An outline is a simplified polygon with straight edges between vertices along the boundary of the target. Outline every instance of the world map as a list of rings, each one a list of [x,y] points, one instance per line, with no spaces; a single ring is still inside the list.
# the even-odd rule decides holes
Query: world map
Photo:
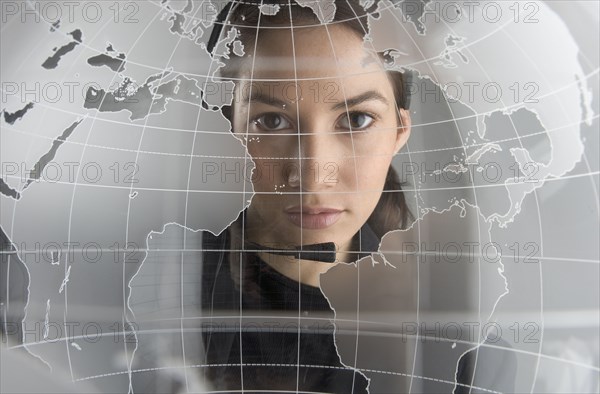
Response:
[[[516,1],[480,2],[384,0],[370,16],[365,50],[386,53],[385,68],[410,74],[412,138],[393,160],[414,218],[409,228],[386,233],[378,252],[353,264],[339,264],[321,276],[321,288],[335,314],[336,344],[341,363],[361,371],[370,380],[370,392],[453,392],[459,359],[468,351],[486,348],[485,336],[493,330],[519,364],[515,392],[598,392],[599,361],[598,342],[598,133],[598,53],[582,47],[580,36],[598,31],[598,18],[575,20],[598,9],[598,2],[579,2],[569,17],[567,2]],[[152,371],[185,382],[184,391],[201,391],[203,382],[193,373],[203,365],[192,357],[196,345],[182,332],[199,328],[183,321],[193,315],[194,283],[201,231],[219,234],[251,203],[253,162],[246,149],[230,132],[231,126],[221,111],[232,101],[233,83],[217,78],[224,61],[244,52],[234,33],[221,38],[213,58],[205,47],[216,17],[225,4],[215,0],[152,0],[148,1],[58,2],[2,1],[1,205],[3,341],[10,353],[19,353],[29,367],[14,376],[29,376],[28,368],[44,371],[50,384],[73,391],[136,392],[131,376]],[[334,20],[336,1],[297,0],[325,24]],[[266,16],[281,13],[280,6],[263,4],[259,8]],[[502,392],[496,387],[480,387],[473,383],[473,392]]]

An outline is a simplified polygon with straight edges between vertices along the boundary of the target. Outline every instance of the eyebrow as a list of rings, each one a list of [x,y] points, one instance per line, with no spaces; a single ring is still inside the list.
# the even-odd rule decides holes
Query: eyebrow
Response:
[[[379,101],[389,106],[389,102],[383,95],[378,92],[374,90],[370,90],[365,92],[354,97],[348,99],[339,103],[334,104],[331,108],[334,110],[338,110],[352,107],[360,104],[367,101]]]
[[[356,96],[335,104],[330,108],[333,110],[338,110],[353,107],[367,101],[379,101],[389,106],[388,100],[380,93],[374,90],[370,90]],[[291,104],[283,100],[267,95],[260,93],[253,93],[247,103],[253,102],[257,102],[273,106],[283,107]]]
[[[291,104],[283,100],[276,98],[271,95],[264,95],[266,94],[252,92],[249,100],[244,100],[247,106],[250,102],[257,102],[272,106],[277,106],[282,107]]]

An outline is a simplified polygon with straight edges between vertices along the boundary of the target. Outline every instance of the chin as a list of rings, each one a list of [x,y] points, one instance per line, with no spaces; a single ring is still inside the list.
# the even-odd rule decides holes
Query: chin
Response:
[[[289,233],[290,245],[297,246],[301,244],[304,245],[308,245],[321,243],[332,242],[335,244],[337,249],[340,249],[347,241],[351,239],[356,232],[347,235],[348,227],[343,224],[345,223],[336,223],[336,224],[326,229],[302,229],[292,224],[287,226],[281,233]]]

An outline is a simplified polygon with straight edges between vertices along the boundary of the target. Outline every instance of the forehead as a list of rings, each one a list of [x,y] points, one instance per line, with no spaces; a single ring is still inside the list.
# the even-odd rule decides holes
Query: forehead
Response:
[[[365,49],[362,38],[348,28],[341,25],[330,25],[326,26],[298,27],[292,30],[288,27],[260,31],[257,48],[246,59],[246,69],[243,73],[244,77],[256,80],[305,80],[363,78],[385,73],[376,56]]]

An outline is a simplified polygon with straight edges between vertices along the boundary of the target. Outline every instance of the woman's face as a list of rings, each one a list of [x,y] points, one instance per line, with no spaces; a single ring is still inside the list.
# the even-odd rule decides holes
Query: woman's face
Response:
[[[386,175],[393,156],[406,142],[410,131],[410,118],[405,110],[398,111],[391,82],[378,59],[363,49],[362,39],[345,27],[333,25],[325,27],[295,28],[293,42],[290,29],[261,32],[255,56],[247,50],[241,78],[245,80],[237,85],[233,114],[233,128],[236,136],[242,139],[255,163],[253,183],[256,193],[248,210],[247,237],[255,242],[283,247],[324,242],[335,242],[340,250],[348,250],[352,238],[371,215],[381,195]]]

